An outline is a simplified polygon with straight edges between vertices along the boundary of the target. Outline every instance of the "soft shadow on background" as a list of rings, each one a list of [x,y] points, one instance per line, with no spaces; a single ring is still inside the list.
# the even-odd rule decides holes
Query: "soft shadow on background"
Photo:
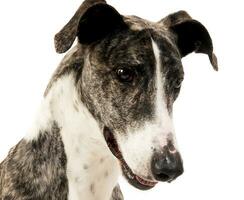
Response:
[[[215,52],[219,61],[219,72],[215,72],[212,68],[207,57],[201,54],[192,54],[183,59],[185,78],[180,96],[174,106],[174,118],[177,137],[184,163],[185,173],[172,184],[163,183],[158,185],[150,191],[140,191],[133,188],[121,179],[122,189],[126,200],[132,199],[145,200],[152,199],[159,200],[164,199],[177,200],[181,199],[196,200],[217,199],[226,200],[232,199],[239,200],[244,199],[243,189],[244,173],[244,130],[243,126],[244,100],[244,71],[243,56],[244,34],[243,21],[244,17],[242,1],[214,1],[206,0],[202,1],[150,0],[125,0],[121,1],[115,0],[106,1],[114,6],[122,14],[137,15],[152,21],[157,21],[169,14],[182,9],[187,11],[191,16],[204,24],[212,36]],[[28,0],[9,0],[0,2],[0,22],[1,26],[0,39],[0,54],[1,58],[0,73],[0,161],[6,156],[9,148],[16,144],[26,133],[33,120],[33,116],[41,101],[43,92],[52,73],[63,56],[55,53],[53,42],[53,36],[70,18],[82,2],[81,0],[51,0],[34,1]]]

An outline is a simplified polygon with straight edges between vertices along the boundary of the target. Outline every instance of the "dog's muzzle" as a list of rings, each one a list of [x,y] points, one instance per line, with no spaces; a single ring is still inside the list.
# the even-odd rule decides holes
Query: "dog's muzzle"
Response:
[[[183,165],[181,157],[179,153],[174,149],[173,151],[168,148],[166,146],[162,152],[156,152],[154,153],[152,158],[151,167],[152,173],[154,177],[157,181],[170,182],[177,178],[179,176],[183,173]]]
[[[123,174],[126,179],[130,184],[139,189],[143,190],[147,190],[152,188],[158,183],[155,181],[149,180],[141,177],[135,174],[128,165],[124,159],[122,154],[120,150],[116,140],[113,134],[110,130],[109,128],[105,127],[103,131],[104,137],[110,150],[117,159],[119,160]]]
[[[119,146],[112,132],[108,127],[104,127],[103,134],[108,146],[110,150],[113,154],[120,162],[121,168],[124,176],[130,184],[139,189],[143,190],[147,190],[153,188],[157,183],[157,181],[164,181],[171,182],[183,173],[183,168],[182,161],[180,155],[176,150],[170,140],[167,145],[160,152],[155,152],[152,157],[151,166],[152,175],[154,176],[154,180],[150,180],[143,177],[139,176],[133,172],[126,162],[119,148]]]

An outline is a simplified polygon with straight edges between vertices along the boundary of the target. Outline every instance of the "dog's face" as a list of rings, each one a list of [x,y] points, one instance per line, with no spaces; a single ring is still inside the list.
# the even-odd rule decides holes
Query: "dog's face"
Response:
[[[123,173],[129,182],[136,187],[142,189],[148,189],[154,186],[157,181],[171,181],[183,173],[182,161],[176,144],[174,128],[172,120],[173,104],[179,94],[184,75],[181,58],[194,51],[208,54],[212,64],[217,70],[217,62],[213,52],[211,39],[207,31],[202,24],[190,18],[188,14],[183,11],[170,15],[157,23],[153,23],[134,16],[122,16],[113,8],[102,1],[86,0],[72,19],[56,37],[56,47],[58,52],[64,52],[71,46],[76,36],[78,37],[80,46],[84,55],[84,64],[82,72],[77,81],[77,85],[82,101],[100,124],[105,139],[111,151],[120,161]]]

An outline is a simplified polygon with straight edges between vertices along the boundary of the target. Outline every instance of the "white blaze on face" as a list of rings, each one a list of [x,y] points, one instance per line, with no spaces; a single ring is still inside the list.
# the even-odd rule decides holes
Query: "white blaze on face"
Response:
[[[164,132],[170,133],[171,132],[173,128],[172,125],[172,121],[168,111],[167,106],[165,94],[164,89],[165,78],[163,76],[161,68],[162,69],[160,58],[160,51],[156,43],[152,40],[152,45],[155,57],[156,63],[156,85],[155,83],[156,89],[156,110],[155,108],[156,123],[162,128]]]
[[[133,171],[135,173],[140,176],[144,177],[151,176],[151,160],[154,150],[161,151],[166,144],[167,146],[167,141],[171,140],[175,146],[174,130],[171,117],[168,110],[164,90],[164,79],[162,71],[163,66],[161,66],[160,55],[160,50],[156,42],[152,40],[152,46],[155,59],[156,76],[155,77],[155,89],[156,95],[155,104],[155,110],[154,117],[152,121],[145,122],[143,126],[135,130],[128,129],[126,137],[121,137],[117,138],[121,150],[124,158],[127,163]]]

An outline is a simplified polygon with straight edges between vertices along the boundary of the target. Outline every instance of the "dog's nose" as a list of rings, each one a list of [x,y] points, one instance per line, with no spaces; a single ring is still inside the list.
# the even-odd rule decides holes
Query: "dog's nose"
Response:
[[[155,179],[159,181],[167,181],[169,182],[175,179],[183,173],[183,165],[181,157],[178,151],[172,152],[171,153],[169,149],[166,149],[162,152],[164,153],[159,153],[155,152],[152,159],[151,165],[152,173]]]

